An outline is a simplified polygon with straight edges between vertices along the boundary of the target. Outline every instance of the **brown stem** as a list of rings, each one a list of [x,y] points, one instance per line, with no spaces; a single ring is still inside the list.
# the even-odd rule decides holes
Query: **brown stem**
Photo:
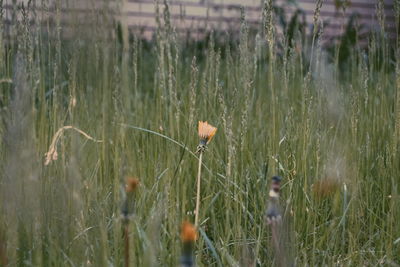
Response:
[[[7,266],[8,262],[6,252],[6,246],[5,241],[4,243],[1,239],[0,242],[0,266]]]
[[[271,226],[272,234],[272,242],[274,247],[275,253],[275,257],[277,262],[276,266],[282,267],[286,266],[285,259],[283,252],[282,245],[281,247],[281,242],[279,234],[279,229],[280,225],[279,223],[275,221],[276,222],[272,222]]]
[[[201,173],[202,157],[203,153],[204,152],[200,151],[199,160],[198,172],[197,181],[197,190],[196,201],[195,218],[195,226],[197,229],[198,225],[199,216],[200,202],[200,191],[201,177]]]
[[[125,259],[125,267],[129,267],[129,235],[129,224],[127,221],[124,226],[124,235],[125,249],[124,253]]]

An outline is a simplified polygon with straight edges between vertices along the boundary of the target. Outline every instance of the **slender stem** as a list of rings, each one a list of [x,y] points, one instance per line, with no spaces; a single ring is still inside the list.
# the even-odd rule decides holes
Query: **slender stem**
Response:
[[[5,237],[3,235],[4,232],[2,230],[4,229],[0,228],[0,266],[7,266],[8,262],[7,255],[7,245],[5,241]]]
[[[124,233],[125,251],[125,267],[129,267],[129,235],[129,222],[126,222],[124,226]]]
[[[271,226],[272,234],[272,242],[275,250],[276,266],[281,267],[282,267],[286,266],[285,259],[282,248],[280,238],[280,234],[279,230],[280,224],[276,222],[272,222]]]
[[[203,152],[200,152],[199,159],[198,173],[197,180],[197,190],[196,201],[195,218],[195,226],[197,229],[198,225],[199,214],[200,202],[200,190],[201,174],[202,158]]]

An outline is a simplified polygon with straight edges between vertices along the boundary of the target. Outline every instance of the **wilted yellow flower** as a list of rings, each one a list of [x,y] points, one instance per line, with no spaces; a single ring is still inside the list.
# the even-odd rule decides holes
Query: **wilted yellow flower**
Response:
[[[198,134],[200,138],[200,142],[197,148],[196,153],[200,153],[199,158],[199,164],[197,182],[197,194],[196,199],[195,220],[195,225],[197,228],[198,224],[199,215],[200,199],[200,194],[201,172],[201,168],[203,152],[207,149],[207,145],[211,140],[215,134],[217,130],[217,128],[211,125],[206,121],[207,122],[201,121],[199,121],[198,128]]]
[[[139,180],[137,178],[133,177],[127,177],[126,180],[126,185],[125,189],[127,193],[129,193],[134,192],[137,187],[139,184]]]
[[[211,140],[215,134],[217,130],[217,128],[209,124],[208,123],[208,122],[199,121],[198,128],[198,132],[200,139],[200,145],[207,145]]]
[[[182,223],[181,230],[181,236],[182,242],[186,243],[187,242],[195,242],[197,239],[197,233],[196,229],[194,225],[187,221],[185,221]]]

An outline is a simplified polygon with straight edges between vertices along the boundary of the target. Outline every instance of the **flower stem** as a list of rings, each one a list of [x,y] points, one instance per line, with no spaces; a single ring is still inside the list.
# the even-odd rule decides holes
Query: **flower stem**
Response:
[[[197,229],[198,225],[199,214],[200,202],[200,193],[201,175],[202,157],[203,153],[204,152],[200,151],[199,160],[198,172],[197,181],[197,190],[196,201],[195,218],[195,226]]]
[[[282,243],[280,235],[281,235],[280,231],[280,227],[281,227],[280,223],[276,221],[273,221],[271,224],[272,236],[272,243],[275,251],[276,265],[276,266],[280,267],[287,266],[285,257],[284,252],[282,247]]]
[[[124,247],[125,245],[124,255],[125,267],[129,267],[129,234],[129,222],[125,222],[124,225]]]

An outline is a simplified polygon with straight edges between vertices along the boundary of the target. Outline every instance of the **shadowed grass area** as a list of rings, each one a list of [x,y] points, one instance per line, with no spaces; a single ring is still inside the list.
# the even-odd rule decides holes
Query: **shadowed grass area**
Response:
[[[121,219],[122,189],[126,176],[139,177],[141,184],[135,193],[135,215],[129,225],[131,266],[177,266],[181,255],[180,227],[183,220],[194,221],[198,156],[195,152],[198,144],[197,125],[201,119],[217,127],[218,131],[203,158],[199,239],[196,244],[197,266],[269,266],[275,263],[270,230],[264,221],[269,181],[272,175],[282,175],[281,197],[285,220],[283,251],[296,265],[325,266],[400,265],[399,186],[400,162],[400,70],[398,41],[385,39],[383,33],[371,35],[367,47],[356,45],[347,48],[348,56],[344,64],[339,51],[345,49],[338,44],[329,53],[321,47],[321,37],[316,29],[313,41],[292,35],[290,43],[275,33],[272,12],[267,2],[264,13],[263,30],[257,35],[250,34],[244,20],[238,37],[221,44],[217,32],[202,44],[192,43],[175,34],[172,28],[161,22],[154,41],[148,42],[131,35],[128,43],[119,38],[101,38],[76,34],[72,39],[62,40],[62,28],[41,28],[24,20],[18,22],[11,37],[0,39],[0,105],[1,109],[0,142],[0,265],[7,261],[10,266],[122,266],[124,261],[123,223]],[[64,126],[73,126],[99,142],[94,142],[78,131],[64,131],[56,142],[57,158],[45,166],[45,156],[57,131]],[[111,36],[117,27],[112,26],[103,36]],[[92,31],[97,32],[104,26],[100,22]],[[4,37],[7,33],[3,23],[0,28]]]

